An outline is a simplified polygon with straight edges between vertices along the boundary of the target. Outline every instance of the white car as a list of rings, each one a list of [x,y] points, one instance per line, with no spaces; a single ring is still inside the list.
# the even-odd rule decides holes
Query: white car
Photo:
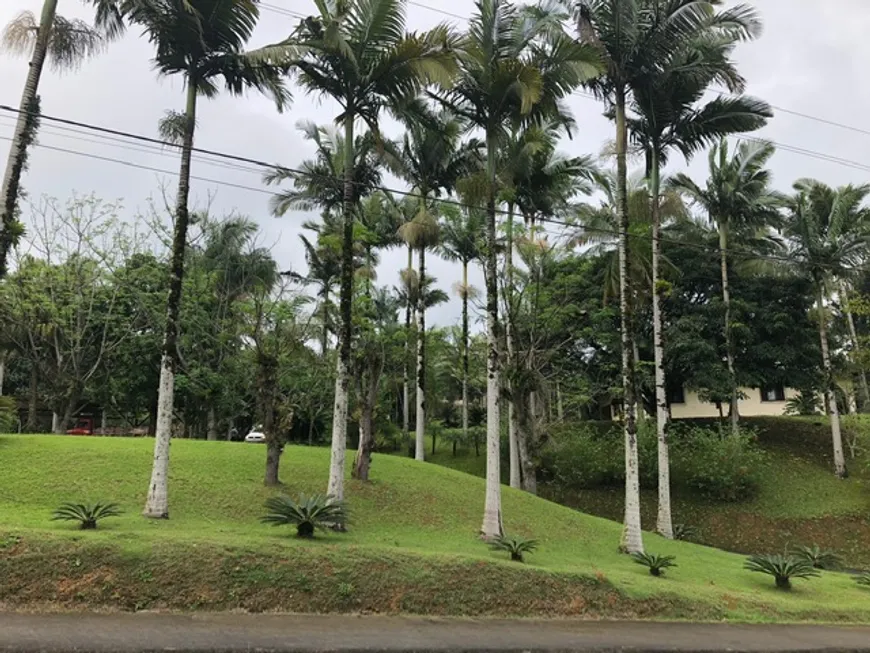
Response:
[[[253,430],[246,435],[243,442],[250,443],[265,443],[266,439],[265,434],[259,431]]]

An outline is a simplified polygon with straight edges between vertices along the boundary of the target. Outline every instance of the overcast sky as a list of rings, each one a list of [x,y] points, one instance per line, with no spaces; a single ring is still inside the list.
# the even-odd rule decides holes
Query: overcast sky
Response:
[[[765,34],[756,42],[739,46],[736,56],[741,73],[748,79],[748,92],[782,109],[869,130],[864,109],[870,105],[870,87],[863,82],[870,57],[870,8],[866,0],[754,0],[765,24]],[[60,76],[46,69],[40,88],[43,113],[155,137],[157,124],[166,110],[184,108],[181,81],[156,77],[151,65],[152,46],[133,31],[98,58],[86,62],[77,73]],[[170,151],[154,152],[103,143],[95,136],[63,132],[45,121],[24,184],[33,197],[47,194],[64,200],[74,193],[92,193],[106,200],[122,200],[129,218],[143,210],[162,182],[174,190],[177,155]],[[200,147],[295,167],[314,152],[295,129],[297,120],[327,123],[338,113],[332,101],[319,102],[297,91],[293,105],[281,116],[267,100],[254,94],[241,98],[224,97],[200,103],[196,143]],[[192,181],[192,202],[199,207],[213,194],[212,212],[218,215],[236,210],[257,221],[281,268],[305,272],[305,263],[298,237],[304,214],[271,217],[268,209],[269,191],[262,185],[260,172],[230,169],[195,157],[192,174],[214,181]],[[870,166],[870,136],[780,111],[761,135],[783,145],[824,154]],[[772,162],[776,186],[786,191],[795,179],[810,176],[834,185],[870,181],[870,172],[794,152],[779,150]],[[565,141],[560,149],[569,154],[599,153],[613,131],[596,101],[575,94],[569,102],[580,128],[572,141]],[[407,28],[420,31],[443,21],[463,22],[429,8],[467,17],[473,13],[473,0],[423,0],[409,5]],[[0,104],[18,106],[26,72],[26,62],[0,53]],[[254,47],[279,40],[289,33],[299,18],[266,8],[250,46]],[[397,251],[385,255],[379,270],[379,284],[395,284],[405,256]],[[6,24],[22,9],[39,13],[42,0],[1,0],[0,23]],[[447,291],[460,276],[457,267],[433,259],[430,271]],[[456,299],[432,312],[431,321],[441,325],[456,323],[460,312]],[[14,116],[0,110],[0,156],[5,165]],[[312,0],[270,0],[267,5],[307,15],[313,11]],[[75,0],[61,0],[59,10],[66,17],[90,18],[90,11]],[[160,173],[47,148],[72,150],[166,171]],[[706,156],[697,157],[689,169],[702,182]],[[682,162],[674,158],[672,170],[685,168]],[[473,279],[480,286],[480,274]]]

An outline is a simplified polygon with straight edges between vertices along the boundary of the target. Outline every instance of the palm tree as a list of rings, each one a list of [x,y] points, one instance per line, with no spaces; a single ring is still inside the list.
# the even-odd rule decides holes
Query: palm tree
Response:
[[[283,216],[290,210],[309,211],[319,209],[326,215],[331,217],[340,215],[343,208],[344,194],[345,163],[348,157],[352,157],[353,203],[374,192],[381,181],[380,157],[377,151],[379,146],[372,134],[368,132],[357,135],[352,147],[348,148],[346,139],[337,129],[327,126],[319,126],[310,121],[301,121],[296,124],[306,140],[311,141],[317,150],[314,159],[303,161],[298,170],[290,170],[279,167],[264,176],[264,181],[270,185],[288,181],[292,182],[293,188],[278,193],[271,199],[271,208],[274,215]],[[334,223],[340,236],[340,224]]]
[[[320,337],[321,353],[323,357],[327,356],[329,345],[329,334],[332,327],[331,312],[331,293],[338,280],[340,272],[339,252],[328,243],[313,244],[303,233],[299,235],[304,247],[308,271],[306,276],[297,278],[302,282],[316,285],[318,289],[316,295],[319,301],[317,311],[320,316]]]
[[[742,142],[733,157],[729,157],[729,149],[727,141],[723,140],[709,152],[709,176],[705,189],[701,188],[685,174],[676,174],[668,185],[683,194],[706,212],[708,219],[718,228],[723,299],[725,312],[724,329],[726,356],[731,389],[730,396],[730,418],[733,435],[739,434],[739,392],[734,357],[731,317],[731,301],[728,272],[728,254],[731,241],[747,234],[753,234],[777,223],[781,196],[770,190],[771,174],[765,166],[776,150],[772,144],[760,141]]]
[[[752,14],[750,9],[740,6],[716,16],[713,6],[722,4],[722,0],[581,0],[576,9],[577,30],[581,41],[595,46],[605,64],[607,73],[588,84],[589,88],[612,108],[616,129],[616,156],[617,164],[616,195],[619,220],[620,300],[623,384],[623,413],[626,447],[626,493],[623,547],[629,553],[642,552],[643,546],[640,521],[636,421],[636,404],[634,376],[632,316],[630,304],[628,244],[629,232],[629,216],[627,187],[628,103],[635,88],[641,87],[651,72],[662,67],[688,38],[720,25],[737,33],[746,28],[739,23],[729,28],[734,21]]]
[[[498,305],[496,228],[499,146],[506,141],[509,129],[519,121],[535,119],[541,110],[553,108],[550,102],[537,107],[545,96],[555,102],[599,71],[598,58],[588,47],[568,41],[561,33],[553,33],[549,16],[522,14],[508,0],[478,0],[476,12],[470,23],[470,30],[459,55],[460,73],[458,81],[439,98],[470,125],[483,131],[486,145],[486,165],[477,185],[482,188],[487,220],[485,254],[488,359],[487,368],[487,460],[486,493],[482,534],[488,540],[502,534],[500,482],[500,422],[499,395],[501,388]],[[551,65],[543,66],[533,55],[533,47],[548,43],[559,55]]]
[[[17,213],[21,176],[26,168],[28,152],[35,138],[38,127],[40,109],[38,91],[41,76],[46,62],[57,71],[76,70],[83,60],[102,51],[107,41],[120,35],[125,27],[117,6],[118,0],[85,0],[96,7],[95,29],[82,20],[69,20],[57,14],[58,0],[44,0],[39,20],[30,12],[23,12],[5,28],[2,38],[2,48],[13,53],[30,57],[28,73],[20,102],[18,115],[2,184],[2,203],[0,219],[0,280],[6,275],[9,251],[16,243],[22,231],[17,219]]]
[[[720,83],[732,92],[742,92],[745,82],[737,72],[730,58],[735,42],[729,34],[716,34],[706,30],[688,40],[662,68],[639,80],[633,91],[632,109],[638,117],[629,121],[630,133],[646,154],[648,179],[651,195],[652,239],[652,301],[654,366],[658,455],[658,500],[657,532],[669,539],[673,539],[670,494],[668,436],[669,414],[664,363],[664,347],[662,303],[666,285],[661,283],[661,217],[660,213],[661,169],[666,163],[671,150],[678,150],[689,161],[693,154],[733,133],[753,131],[763,126],[772,113],[768,104],[752,98],[742,97],[730,98],[718,97],[702,106],[697,106],[710,85]],[[740,19],[743,25],[741,33],[750,36],[757,31],[754,16],[748,15]]]
[[[200,263],[214,283],[214,297],[212,302],[208,302],[209,318],[220,331],[234,336],[238,334],[239,320],[238,302],[251,292],[261,287],[272,288],[277,281],[276,263],[267,249],[253,246],[258,230],[257,224],[245,217],[233,216],[221,221],[204,220],[202,226],[205,237],[205,244]],[[234,344],[220,339],[215,341],[215,346],[208,349],[206,363],[216,382],[209,385],[207,412],[207,440],[218,440],[217,425],[217,407],[221,401],[218,395],[222,388],[220,381],[224,376],[222,368],[228,352],[226,347]]]
[[[792,247],[791,255],[798,269],[812,279],[816,292],[824,382],[832,433],[835,473],[839,477],[844,479],[847,475],[829,346],[825,302],[836,281],[866,260],[870,238],[870,210],[863,204],[870,194],[870,185],[855,186],[849,185],[834,189],[816,180],[804,179],[795,184],[796,195],[788,201],[789,214],[786,228]]]
[[[458,179],[469,171],[473,151],[461,148],[459,142],[462,126],[458,120],[444,112],[435,116],[426,116],[423,121],[411,121],[401,142],[387,145],[385,161],[393,172],[410,184],[418,199],[414,218],[400,226],[400,234],[410,249],[418,251],[418,278],[425,285],[425,255],[427,250],[436,246],[439,240],[439,227],[432,198],[453,190]],[[425,390],[426,365],[425,346],[425,308],[421,302],[416,308],[418,324],[417,339],[416,445],[415,458],[421,461],[425,459],[425,427],[426,413]],[[422,303],[422,293],[419,298]]]
[[[468,276],[469,264],[482,258],[481,238],[485,227],[485,216],[482,211],[465,206],[461,211],[454,205],[443,205],[442,212],[440,255],[450,261],[459,262],[462,267],[462,281],[454,286],[462,301],[462,425],[464,442],[468,437],[468,415],[469,395],[468,390],[469,368],[469,315],[468,308],[469,300],[474,297],[475,289],[469,285]],[[475,449],[477,454],[479,445],[475,436]]]
[[[516,331],[513,327],[514,315],[518,308],[514,305],[513,232],[513,209],[514,203],[529,231],[528,240],[536,243],[536,231],[539,220],[560,216],[573,211],[572,201],[577,195],[591,192],[591,183],[598,173],[590,157],[566,157],[556,150],[558,136],[564,125],[556,121],[542,126],[534,125],[523,130],[507,167],[510,178],[510,192],[511,200],[508,212],[507,281],[507,339],[509,347],[509,363],[515,370],[519,364],[517,358],[522,355],[527,373],[534,369],[534,348],[530,340],[527,351],[521,352]],[[509,440],[513,448],[511,460],[511,484],[533,493],[537,488],[535,466],[530,454],[536,425],[537,413],[532,408],[537,395],[526,381],[524,389],[510,387],[511,401]],[[535,376],[531,374],[521,374],[517,377],[527,381]],[[514,417],[520,414],[527,415],[530,419],[519,420]],[[540,280],[532,277],[535,288]],[[527,408],[519,403],[529,403]]]
[[[197,101],[200,96],[211,98],[219,94],[218,82],[222,80],[229,93],[239,95],[250,87],[271,96],[281,111],[290,98],[282,79],[282,68],[271,63],[282,54],[280,47],[247,52],[243,49],[250,38],[259,17],[258,3],[254,0],[124,0],[121,7],[130,23],[141,27],[156,48],[155,67],[163,75],[181,75],[186,87],[186,107],[184,113],[170,113],[160,125],[163,136],[180,144],[181,156],[170,265],[169,291],[161,367],[153,467],[144,514],[149,517],[168,518],[168,485],[167,480],[174,399],[174,384],[177,361],[177,340],[189,216],[188,205],[192,150],[196,123]]]
[[[343,126],[345,143],[355,143],[354,132],[356,120],[363,121],[374,136],[379,136],[379,119],[383,111],[399,112],[413,105],[418,93],[428,84],[449,84],[456,70],[454,49],[455,39],[451,30],[443,24],[424,34],[405,34],[405,0],[348,0],[340,2],[316,0],[317,15],[304,19],[286,43],[298,50],[293,62],[299,84],[306,92],[332,98],[343,108],[335,121]],[[355,211],[354,192],[354,149],[346,147],[343,170],[342,243],[339,345],[334,406],[330,475],[327,494],[338,500],[343,499],[351,352],[353,284],[353,250]]]

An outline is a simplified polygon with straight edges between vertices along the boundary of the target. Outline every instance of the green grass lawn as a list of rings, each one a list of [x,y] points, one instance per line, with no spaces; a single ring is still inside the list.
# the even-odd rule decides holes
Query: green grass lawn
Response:
[[[847,461],[851,476],[845,481],[834,477],[832,464],[829,425],[822,417],[802,418],[782,417],[744,420],[759,433],[759,443],[768,456],[759,493],[753,499],[734,504],[709,502],[677,488],[673,490],[674,522],[694,526],[699,532],[699,542],[740,553],[779,552],[792,545],[814,544],[837,551],[853,567],[870,568],[870,468],[867,452]],[[543,496],[581,511],[614,520],[622,519],[624,492],[622,486],[579,490],[565,490],[543,484],[539,489]],[[448,443],[443,443],[429,461],[483,477],[485,473],[485,456],[476,457],[473,451],[460,450],[454,457]],[[657,508],[657,491],[645,489],[642,493],[642,520],[645,526],[655,524]],[[844,419],[847,432],[867,416]],[[431,439],[427,453],[431,453]]]
[[[174,440],[170,472],[170,521],[150,521],[139,516],[149,477],[152,439],[51,436],[0,436],[0,600],[7,606],[61,603],[65,606],[286,609],[299,610],[366,610],[447,614],[489,614],[631,616],[756,620],[827,619],[870,621],[870,595],[845,574],[830,573],[811,581],[799,581],[789,594],[774,589],[772,579],[742,570],[743,557],[690,543],[670,542],[648,533],[644,538],[650,552],[676,555],[678,567],[659,580],[617,551],[621,526],[508,488],[503,489],[505,530],[540,539],[540,549],[522,566],[485,547],[478,539],[485,485],[479,478],[440,466],[388,455],[374,455],[371,484],[348,481],[347,494],[352,520],[348,534],[324,534],[317,542],[298,541],[285,530],[259,524],[263,500],[273,492],[261,486],[265,449],[252,444]],[[289,494],[318,492],[325,489],[330,452],[324,448],[286,447],[281,476]],[[66,524],[49,521],[52,509],[66,501],[116,501],[127,511],[121,518],[106,521],[101,531],[83,533]]]

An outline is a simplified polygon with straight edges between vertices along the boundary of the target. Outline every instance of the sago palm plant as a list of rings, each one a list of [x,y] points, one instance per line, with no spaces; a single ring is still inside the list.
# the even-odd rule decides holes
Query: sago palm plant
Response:
[[[807,579],[820,576],[820,572],[811,563],[806,560],[791,556],[776,554],[778,555],[754,555],[748,558],[744,565],[747,570],[774,576],[776,587],[783,590],[791,590],[791,578],[802,578]]]
[[[491,548],[498,551],[504,551],[509,553],[511,560],[518,562],[524,562],[524,554],[533,552],[537,549],[538,541],[534,539],[526,539],[520,536],[510,535],[501,535],[493,540],[490,544]]]
[[[286,496],[270,498],[264,503],[268,513],[260,519],[263,522],[274,526],[291,525],[296,527],[298,538],[312,538],[316,529],[327,529],[346,525],[348,514],[344,503],[327,496],[319,495],[307,496],[303,494],[296,500]]]
[[[55,510],[53,514],[52,520],[71,521],[79,521],[81,530],[95,530],[99,521],[106,518],[120,516],[122,512],[116,503],[103,503],[85,504],[65,503]]]

